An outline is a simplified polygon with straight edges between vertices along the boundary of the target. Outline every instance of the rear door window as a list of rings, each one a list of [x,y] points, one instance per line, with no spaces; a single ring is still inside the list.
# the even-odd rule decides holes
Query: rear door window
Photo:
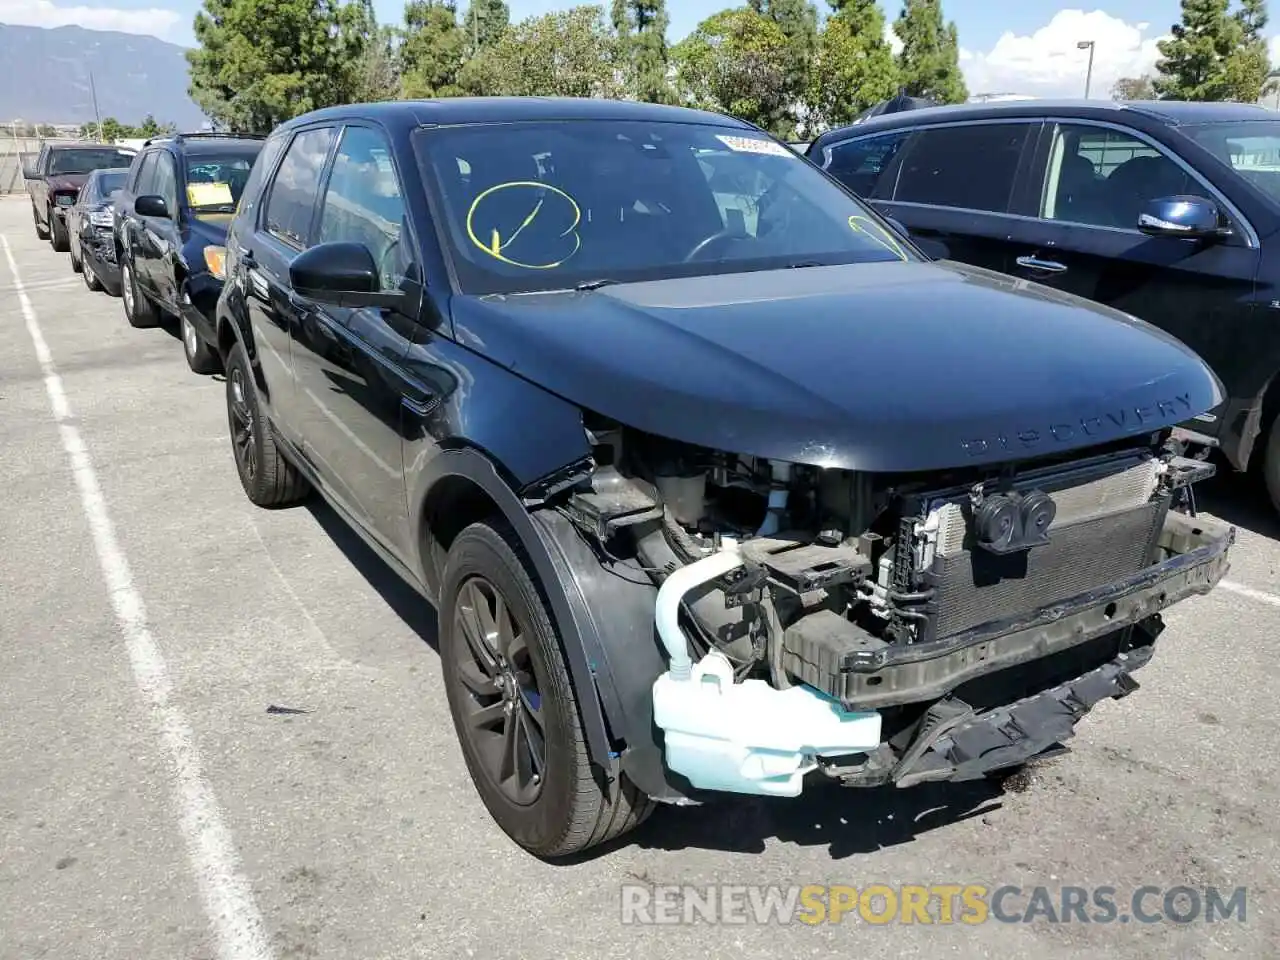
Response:
[[[133,182],[132,191],[135,197],[154,194],[156,163],[156,151],[144,154],[139,164],[138,170]]]
[[[1030,132],[1039,127],[1030,123],[972,123],[950,126],[931,127],[922,130],[903,161],[893,196],[893,201],[1002,213],[1008,211],[1014,184]]]
[[[1135,135],[1112,129],[1082,124],[1059,124],[1055,130],[1042,194],[1040,216],[1044,219],[1098,226],[1136,230],[1139,215],[1148,202],[1154,199],[1197,192],[1196,186],[1185,169],[1160,149]]]
[[[892,175],[894,162],[911,136],[911,131],[898,131],[875,137],[868,137],[840,144],[826,149],[823,164],[830,174],[862,198],[887,200],[893,198],[894,186]]]
[[[295,137],[286,152],[270,189],[265,211],[265,226],[269,234],[298,249],[304,249],[310,238],[310,231],[322,174],[335,134],[334,127],[323,127],[302,132]]]

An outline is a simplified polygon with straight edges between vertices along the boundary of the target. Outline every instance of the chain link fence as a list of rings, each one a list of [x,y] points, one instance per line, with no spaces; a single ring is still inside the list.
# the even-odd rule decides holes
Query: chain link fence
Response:
[[[75,142],[74,138],[36,137],[19,136],[17,131],[10,126],[0,125],[0,196],[25,193],[25,183],[22,173],[23,160],[33,161],[44,144],[48,142]]]

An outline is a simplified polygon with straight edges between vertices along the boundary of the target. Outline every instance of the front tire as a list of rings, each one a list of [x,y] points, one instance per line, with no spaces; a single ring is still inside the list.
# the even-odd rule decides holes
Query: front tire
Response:
[[[243,346],[238,343],[232,349],[227,362],[226,399],[229,425],[236,467],[243,489],[252,503],[262,507],[282,507],[301,502],[309,494],[309,485],[297,468],[282,455],[272,434],[269,422],[262,415],[252,371]]]
[[[219,372],[221,368],[220,359],[213,349],[201,339],[186,315],[180,317],[180,323],[184,352],[189,368],[196,374],[207,375]]]
[[[653,802],[624,777],[610,798],[598,782],[590,762],[573,687],[548,610],[519,539],[504,521],[496,519],[466,527],[452,544],[445,567],[440,605],[440,647],[446,692],[463,755],[477,792],[494,820],[521,847],[539,857],[554,858],[576,853],[626,833],[651,814]]]
[[[69,238],[69,254],[72,271],[76,273],[81,273],[84,269],[82,260],[79,254],[79,245],[75,238]]]
[[[81,275],[87,289],[92,292],[97,292],[103,290],[103,285],[91,266],[88,263],[82,264]]]
[[[49,236],[52,249],[56,252],[67,252],[69,245],[69,238],[68,231],[64,223],[60,222],[51,209],[49,215]]]
[[[159,324],[159,312],[140,290],[137,284],[132,262],[126,257],[121,259],[121,280],[122,302],[126,318],[131,326],[137,328],[150,328]]]
[[[36,235],[40,240],[47,240],[49,235],[47,226],[41,224],[36,206],[33,203],[32,210],[33,221]]]

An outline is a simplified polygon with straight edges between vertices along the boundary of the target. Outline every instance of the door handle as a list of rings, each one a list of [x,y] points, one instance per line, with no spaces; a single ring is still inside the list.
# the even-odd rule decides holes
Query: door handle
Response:
[[[1020,266],[1029,269],[1051,273],[1061,273],[1066,272],[1068,268],[1064,264],[1054,261],[1050,261],[1042,260],[1034,256],[1023,256],[1016,259],[1016,263]]]

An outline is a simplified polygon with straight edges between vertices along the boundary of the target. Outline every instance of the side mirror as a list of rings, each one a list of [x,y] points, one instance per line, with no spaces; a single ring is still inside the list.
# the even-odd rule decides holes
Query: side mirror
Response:
[[[1232,232],[1215,203],[1197,196],[1176,196],[1149,200],[1138,217],[1137,227],[1143,234],[1154,237],[1167,237],[1198,240],[1221,239],[1230,236]]]
[[[910,234],[906,227],[896,218],[882,214],[882,217],[885,221],[900,237],[909,241],[911,240]]]
[[[290,285],[299,296],[335,306],[352,308],[371,307],[395,307],[403,302],[404,294],[398,291],[382,291],[378,267],[370,250],[364,244],[342,241],[321,243],[301,253],[292,262],[289,269]]]
[[[943,242],[932,238],[922,238],[912,236],[909,230],[898,220],[891,216],[880,214],[886,223],[903,239],[909,243],[931,260],[949,259],[949,250]]]
[[[36,164],[25,162],[22,163],[22,171],[24,179],[29,180],[38,180],[43,179],[38,172]]]
[[[163,219],[168,219],[170,216],[165,199],[157,195],[142,195],[135,200],[135,211],[139,216]]]

